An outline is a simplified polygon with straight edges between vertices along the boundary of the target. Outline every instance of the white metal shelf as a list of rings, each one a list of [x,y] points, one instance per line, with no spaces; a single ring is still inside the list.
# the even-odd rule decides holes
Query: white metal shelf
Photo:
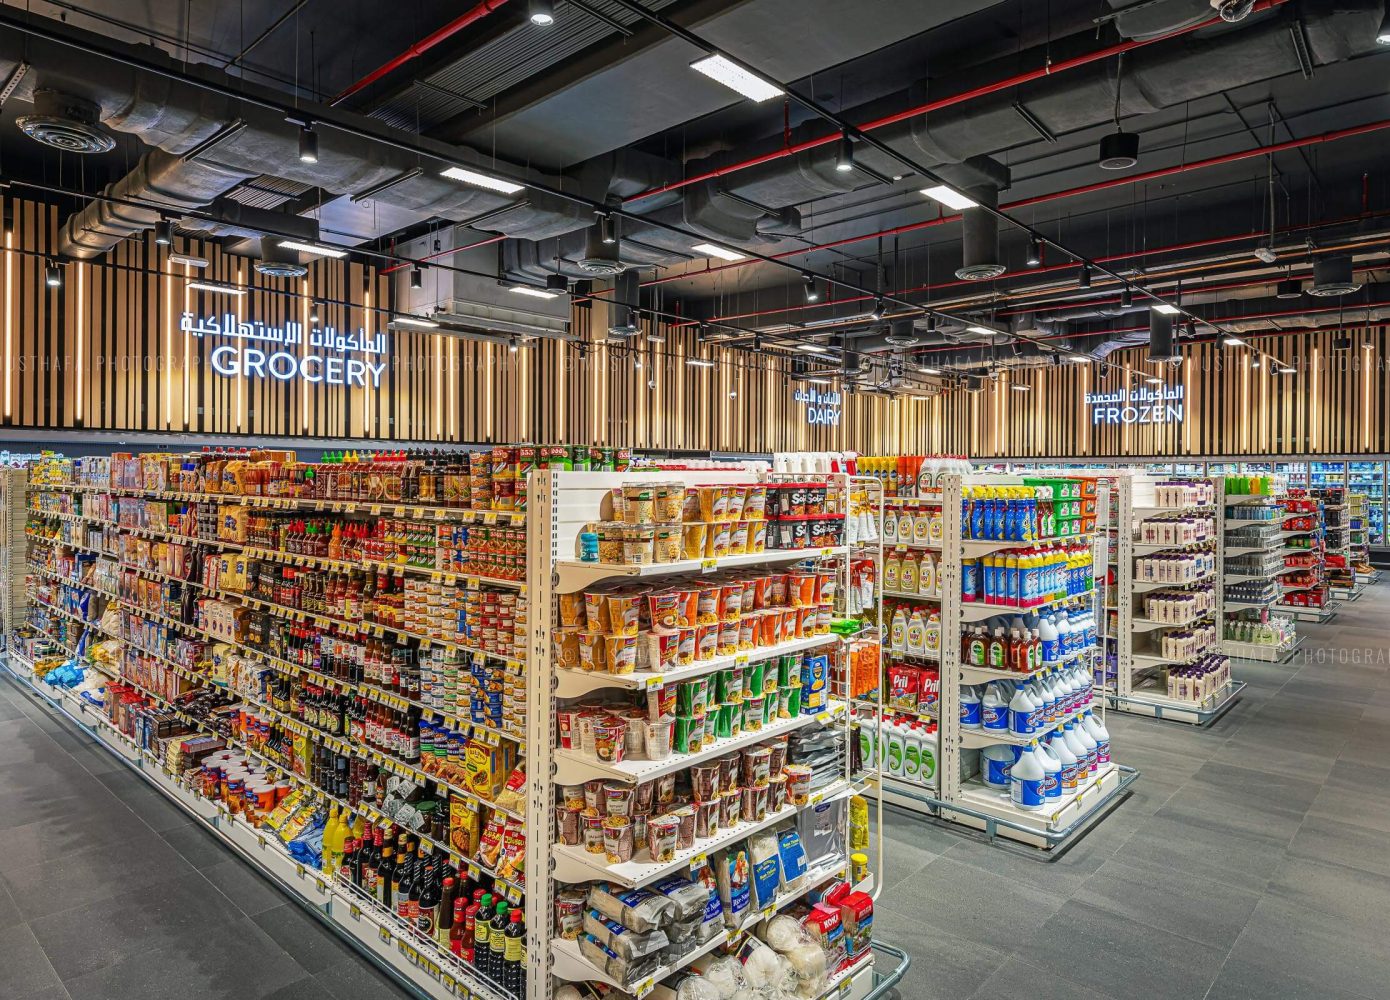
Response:
[[[557,749],[554,753],[555,777],[561,784],[575,784],[594,779],[601,779],[636,783],[653,779],[661,775],[676,772],[747,746],[753,745],[816,723],[827,724],[845,712],[844,703],[834,702],[820,714],[805,714],[771,723],[757,730],[741,732],[738,736],[717,739],[696,753],[673,753],[664,759],[656,761],[640,759],[626,760],[616,763],[605,763],[576,750]]]
[[[962,602],[960,614],[962,622],[979,622],[994,617],[1008,615],[1024,615],[1060,605],[1068,602],[1080,600],[1089,600],[1095,595],[1095,588],[1080,593],[1051,598],[1029,606],[1012,606],[972,602]]]
[[[574,593],[609,580],[620,579],[643,579],[694,573],[713,573],[724,569],[841,557],[848,554],[847,546],[800,549],[768,549],[762,552],[730,555],[719,557],[637,565],[597,563],[568,559],[555,562],[555,571],[558,582],[555,591],[559,594]]]
[[[662,878],[703,866],[708,859],[708,855],[759,831],[796,817],[803,808],[788,804],[778,810],[769,812],[763,820],[741,821],[730,828],[722,828],[716,836],[697,840],[692,847],[677,851],[672,861],[654,862],[647,853],[628,862],[609,864],[603,854],[591,854],[581,845],[554,844],[554,863],[552,874],[557,881],[573,884],[597,880],[606,881],[629,888],[639,888]],[[812,795],[808,805],[837,801],[852,794],[855,789],[848,781],[840,780]]]
[[[989,746],[1005,744],[1017,746],[1028,746],[1047,736],[1049,732],[1083,717],[1089,711],[1093,711],[1093,706],[1088,705],[1066,716],[1044,724],[1040,731],[1029,734],[1019,734],[1007,729],[960,729],[961,745],[968,749],[979,749]]]
[[[712,673],[730,666],[738,666],[775,659],[781,656],[841,642],[843,638],[835,632],[790,640],[786,642],[680,666],[662,672],[636,671],[630,674],[614,674],[601,671],[586,671],[574,668],[556,668],[555,672],[558,679],[557,695],[562,698],[579,697],[597,690],[612,688],[642,690]]]

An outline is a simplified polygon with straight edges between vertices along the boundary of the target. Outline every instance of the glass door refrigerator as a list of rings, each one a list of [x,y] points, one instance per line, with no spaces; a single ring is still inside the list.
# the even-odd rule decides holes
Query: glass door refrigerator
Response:
[[[1309,478],[1308,485],[1312,488],[1335,487],[1345,487],[1347,463],[1342,461],[1314,461],[1309,463]]]
[[[1288,487],[1306,488],[1308,484],[1308,471],[1306,463],[1300,462],[1275,462],[1275,474],[1286,477]]]
[[[1386,468],[1385,463],[1377,461],[1350,461],[1348,472],[1348,493],[1365,495],[1366,539],[1369,546],[1380,547],[1384,545],[1385,509],[1385,482]]]

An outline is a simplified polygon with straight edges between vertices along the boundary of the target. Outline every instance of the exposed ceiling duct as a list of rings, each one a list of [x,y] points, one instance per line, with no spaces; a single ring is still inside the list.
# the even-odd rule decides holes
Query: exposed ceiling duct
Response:
[[[398,148],[347,137],[321,121],[317,163],[299,159],[300,126],[269,109],[105,59],[73,60],[71,48],[14,30],[0,35],[0,74],[12,71],[22,59],[33,65],[13,96],[32,103],[37,89],[55,90],[96,107],[101,125],[155,146],[128,175],[107,188],[110,200],[95,201],[65,223],[58,251],[90,260],[167,216],[201,209],[235,186],[264,174],[341,195],[319,209],[326,233],[340,216],[354,221],[345,243],[378,235],[367,222],[378,211],[391,229],[442,217],[524,241],[557,240],[561,272],[576,277],[631,266],[668,265],[695,257],[685,238],[654,225],[625,222],[616,251],[589,252],[593,214],[588,206],[531,189],[512,195],[444,179]],[[1296,14],[1306,56],[1315,67],[1372,51],[1383,8],[1382,0],[1304,0],[1225,32],[1184,35],[1126,55],[1119,115],[1142,115],[1299,69],[1301,55],[1288,29]],[[1038,124],[1056,135],[1109,121],[1116,102],[1116,81],[1110,66],[1097,63],[878,129],[875,137],[902,149],[932,170],[958,169],[997,188],[1008,186],[1008,170],[984,157],[989,153],[1036,141]],[[900,166],[865,143],[854,154],[866,170],[836,171],[832,143],[640,202],[633,208],[711,239],[738,245],[771,244],[802,227],[795,205],[871,183],[872,172],[895,174]],[[682,164],[631,153],[609,154],[575,168],[564,185],[591,200],[628,197],[662,181],[710,169],[760,152],[748,149]],[[996,234],[984,220],[967,223],[967,258],[961,267],[975,277],[999,266]],[[952,86],[1005,78],[1016,65],[1045,61],[1045,52],[1033,50],[956,75]],[[913,88],[843,114],[856,121],[909,105],[939,84],[925,81]],[[502,256],[508,273],[542,277],[556,270],[553,260],[538,271],[540,254],[524,244]],[[1170,0],[1142,7],[1169,20],[1194,4]],[[350,195],[374,190],[368,210],[349,207]],[[791,132],[792,143],[825,127],[813,121]],[[141,59],[173,66],[161,50],[143,49]],[[787,138],[779,133],[761,145],[764,152],[781,148]],[[381,124],[362,118],[363,128],[382,130]],[[477,170],[491,165],[475,157]]]
[[[1000,261],[999,220],[990,210],[998,208],[998,191],[991,187],[975,187],[966,192],[977,206],[965,209],[962,214],[962,264],[954,273],[959,280],[988,280],[1001,276],[1008,269]]]

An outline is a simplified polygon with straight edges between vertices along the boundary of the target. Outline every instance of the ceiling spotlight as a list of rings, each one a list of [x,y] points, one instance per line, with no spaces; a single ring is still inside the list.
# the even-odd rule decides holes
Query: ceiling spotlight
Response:
[[[606,213],[599,216],[599,233],[600,241],[606,245],[611,245],[616,242],[616,238],[614,221],[611,215]]]
[[[820,344],[806,342],[795,345],[797,350],[808,353],[826,353],[830,349]]]
[[[509,338],[507,344],[509,353],[514,354],[518,352],[519,346],[517,339],[514,337]]]
[[[1138,162],[1140,146],[1140,139],[1137,134],[1121,131],[1116,131],[1103,137],[1100,144],[1098,164],[1102,170],[1124,170],[1135,166]]]
[[[718,54],[712,54],[689,64],[691,68],[757,103],[782,95],[784,91],[779,87],[749,71],[726,57]]]
[[[299,159],[302,163],[313,164],[318,162],[319,155],[317,135],[311,123],[304,123],[299,134]]]
[[[1121,289],[1120,304],[1122,308],[1128,308],[1132,307],[1133,301],[1133,294],[1130,285],[1126,285]]]
[[[173,242],[173,224],[170,220],[162,219],[156,225],[154,231],[154,241],[156,245],[165,246],[170,246]]]
[[[48,287],[54,288],[61,287],[63,283],[63,276],[62,271],[56,262],[50,259],[46,262],[45,269],[45,282]]]
[[[413,290],[418,290],[422,289],[423,283],[423,276],[421,268],[417,267],[413,267],[410,272],[409,281],[409,287]]]
[[[1080,267],[1077,278],[1078,286],[1082,288],[1090,288],[1092,283],[1092,271],[1090,265],[1083,263]]]
[[[313,301],[310,306],[309,317],[311,324],[317,324],[320,322],[320,310],[318,301]]]
[[[883,319],[886,313],[886,305],[884,299],[880,297],[875,299],[874,307],[871,313],[871,318],[876,321]]]
[[[1031,386],[1015,383],[1011,385],[1012,391],[1023,392],[1027,392],[1031,391]]]
[[[546,281],[546,289],[557,294],[567,294],[569,289],[568,280],[565,275],[557,272],[547,276]]]
[[[1301,280],[1290,277],[1277,282],[1275,297],[1281,299],[1295,299],[1300,298],[1303,292]]]
[[[1243,347],[1247,345],[1241,338],[1230,336],[1223,339],[1223,343],[1228,346],[1237,347]]]
[[[1093,358],[1087,355],[1077,354],[1069,356],[1068,360],[1076,364],[1089,364]]]
[[[1156,377],[1148,377],[1144,379],[1148,384],[1157,385],[1163,385],[1163,379]]]
[[[1028,249],[1026,259],[1026,265],[1031,268],[1039,267],[1043,261],[1043,249],[1041,241],[1035,237],[1031,237],[1029,241]]]
[[[643,366],[642,360],[639,358],[634,358],[634,370],[641,370]]]
[[[1390,46],[1390,7],[1388,7],[1383,15],[1380,27],[1374,39],[1378,44]]]
[[[920,374],[935,375],[941,375],[941,370],[933,367],[925,366],[920,366],[916,369]]]
[[[731,390],[729,393],[729,398],[736,398],[738,394],[736,390]]]
[[[805,289],[805,300],[809,303],[814,303],[818,301],[820,297],[815,276],[809,273],[803,273],[802,278]]]
[[[554,5],[553,0],[529,0],[529,18],[532,23],[538,26],[551,26],[554,21]]]
[[[839,172],[848,172],[854,169],[854,154],[852,141],[848,134],[842,134],[837,144],[835,163],[835,169]]]
[[[746,259],[747,255],[737,251],[718,245],[710,243],[695,244],[691,249],[698,253],[732,262]]]
[[[1285,367],[1277,370],[1274,374],[1281,375],[1287,375],[1296,374],[1296,369],[1292,367]]]

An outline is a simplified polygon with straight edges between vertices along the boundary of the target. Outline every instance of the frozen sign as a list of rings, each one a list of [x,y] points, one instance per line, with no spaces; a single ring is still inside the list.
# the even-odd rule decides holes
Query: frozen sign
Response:
[[[1091,409],[1093,424],[1161,424],[1182,422],[1184,418],[1185,387],[1164,385],[1151,388],[1145,387],[1118,390],[1107,393],[1086,393],[1085,402]]]
[[[807,421],[810,425],[838,426],[841,413],[840,407],[841,397],[839,392],[821,392],[814,389],[794,391],[794,402],[805,405]]]
[[[195,317],[192,312],[183,312],[180,321],[180,330],[201,338],[220,338],[233,341],[215,346],[208,355],[214,371],[225,377],[269,377],[283,381],[301,380],[312,383],[379,388],[386,361],[375,359],[386,354],[386,335],[380,333],[369,339],[362,330],[352,334],[342,334],[330,325],[307,329],[300,323],[289,321],[282,327],[268,327],[259,321],[243,322],[231,313],[218,316]]]

